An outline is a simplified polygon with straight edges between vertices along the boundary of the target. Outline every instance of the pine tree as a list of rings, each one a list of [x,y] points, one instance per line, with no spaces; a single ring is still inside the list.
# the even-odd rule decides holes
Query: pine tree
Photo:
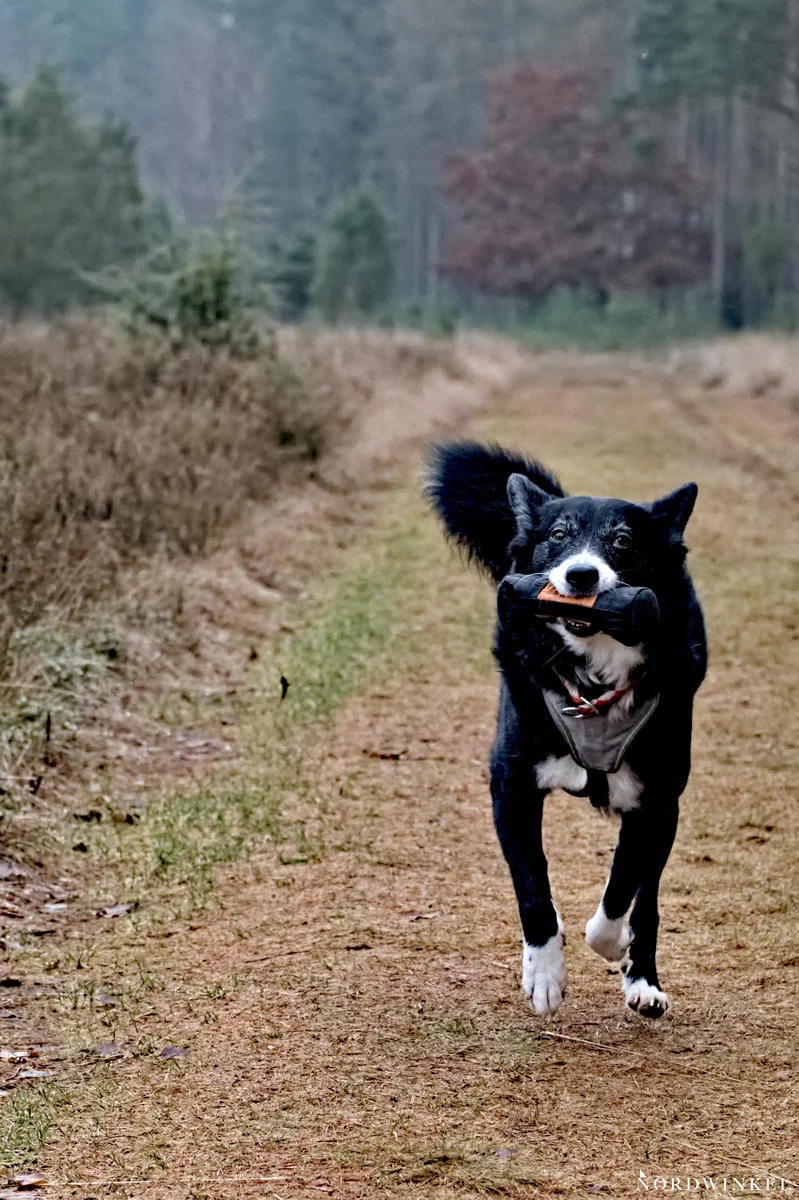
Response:
[[[393,278],[393,259],[389,221],[377,194],[370,187],[359,187],[350,193],[331,209],[320,249],[318,270],[314,290],[315,301],[323,316],[330,321],[376,316],[387,304],[390,298]]]
[[[799,158],[797,75],[797,5],[790,0],[642,0],[635,34],[641,62],[637,104],[666,114],[679,129],[679,147],[713,182],[707,210],[713,230],[712,290],[723,319],[737,328],[762,315],[792,278],[799,283],[799,238],[794,228],[799,206],[796,181]],[[765,244],[782,246],[783,268],[775,271],[773,249],[760,253]]]
[[[649,101],[672,105],[678,98],[740,95],[766,105],[781,105],[785,68],[790,50],[789,23],[790,9],[789,0],[642,0],[635,37],[642,54],[641,84],[643,96]]]
[[[311,305],[317,262],[318,245],[316,235],[302,231],[285,245],[274,245],[272,255],[272,265],[268,275],[277,305],[277,314],[282,321],[293,322],[302,321]]]
[[[381,92],[383,80],[390,71],[390,40],[385,25],[387,0],[286,0],[280,21],[272,28],[261,113],[251,125],[251,156],[258,170],[250,175],[253,190],[270,199],[276,233],[285,238],[286,233],[318,226],[330,204],[367,176],[375,177],[380,150]]]
[[[16,100],[6,86],[0,94],[0,303],[16,314],[31,310],[49,312],[86,299],[89,294],[80,273],[132,256],[142,249],[145,204],[138,177],[135,141],[125,125],[108,121],[96,127],[82,125],[55,71],[42,70]]]

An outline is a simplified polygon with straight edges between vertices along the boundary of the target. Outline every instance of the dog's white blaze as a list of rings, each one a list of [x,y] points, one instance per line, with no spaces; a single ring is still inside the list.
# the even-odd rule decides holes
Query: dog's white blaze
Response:
[[[624,975],[622,981],[624,993],[627,1005],[632,1009],[640,1012],[647,1009],[653,1009],[662,1013],[668,1011],[670,1004],[668,995],[659,989],[650,984],[644,979],[630,980]]]
[[[645,661],[642,645],[626,646],[602,632],[583,638],[576,636],[567,629],[560,619],[554,624],[567,647],[576,655],[584,657],[588,674],[597,681],[615,689],[626,686],[634,669]],[[611,717],[616,709],[626,712],[622,707],[628,698],[624,697],[611,711]],[[631,694],[627,707],[631,704],[633,699]]]
[[[608,775],[609,807],[613,810],[620,813],[632,811],[638,807],[640,797],[643,789],[643,785],[633,770],[627,763],[623,763],[618,772]]]
[[[551,756],[536,765],[535,771],[537,784],[542,789],[559,787],[569,791],[583,791],[587,785],[587,772],[570,756],[559,757]]]
[[[586,549],[572,556],[552,569],[549,574],[549,581],[562,596],[572,596],[576,594],[574,589],[566,578],[568,572],[575,568],[595,568],[599,575],[599,581],[595,590],[596,595],[609,590],[618,585],[618,575],[606,562],[597,555]]]
[[[619,962],[624,958],[631,941],[631,932],[625,917],[611,920],[606,914],[601,902],[595,914],[586,924],[586,939],[590,947],[599,955],[611,962]]]
[[[558,913],[558,932],[554,935],[541,947],[530,946],[525,942],[523,948],[522,973],[522,991],[530,1001],[537,1014],[544,1015],[554,1015],[563,1000],[568,980],[568,974],[563,951],[564,938],[562,921]]]

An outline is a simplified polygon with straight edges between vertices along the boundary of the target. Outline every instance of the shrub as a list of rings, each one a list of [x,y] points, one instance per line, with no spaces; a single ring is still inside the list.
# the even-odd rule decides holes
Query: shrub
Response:
[[[224,347],[240,358],[256,354],[261,341],[256,323],[255,308],[241,286],[236,238],[224,231],[202,231],[176,238],[155,248],[129,267],[113,267],[91,278],[95,289],[108,300],[127,331],[136,334],[155,329],[165,331],[175,346],[196,342],[211,348]]]

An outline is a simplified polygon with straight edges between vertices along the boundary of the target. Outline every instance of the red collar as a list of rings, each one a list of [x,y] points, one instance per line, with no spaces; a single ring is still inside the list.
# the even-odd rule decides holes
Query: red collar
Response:
[[[568,682],[559,672],[555,671],[561,683],[567,692],[573,703],[574,707],[567,707],[562,710],[564,715],[578,719],[582,719],[601,716],[604,712],[630,693],[643,679],[645,672],[641,672],[632,678],[625,687],[612,691],[608,691],[594,700],[586,699],[576,687]]]

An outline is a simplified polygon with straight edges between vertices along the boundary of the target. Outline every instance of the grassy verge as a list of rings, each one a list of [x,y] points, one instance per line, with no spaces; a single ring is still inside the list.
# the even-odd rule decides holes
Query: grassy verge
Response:
[[[212,895],[214,865],[237,858],[251,848],[274,842],[285,856],[305,858],[319,854],[319,847],[310,845],[301,818],[288,816],[286,797],[294,814],[299,813],[311,787],[306,770],[307,753],[318,741],[319,730],[333,719],[339,707],[391,658],[391,644],[403,639],[407,590],[418,566],[419,542],[414,530],[399,529],[336,579],[317,589],[315,596],[287,610],[283,628],[293,630],[262,653],[251,701],[244,713],[240,739],[246,765],[231,777],[217,775],[190,789],[167,790],[151,798],[136,822],[89,823],[81,833],[88,869],[117,894],[149,897],[141,919],[161,919],[198,911]],[[159,891],[171,898],[164,908],[154,901]],[[281,678],[289,683],[283,699]]]
[[[133,340],[96,322],[75,319],[55,326],[0,326],[0,489],[6,513],[0,544],[0,808],[29,815],[31,785],[54,764],[72,763],[73,738],[114,687],[145,690],[155,679],[142,680],[133,660],[144,641],[173,683],[188,655],[203,659],[202,633],[209,614],[201,593],[209,580],[223,593],[232,580],[219,578],[210,558],[235,555],[244,586],[239,608],[259,591],[284,591],[284,579],[295,575],[291,562],[285,571],[273,538],[264,552],[255,533],[263,503],[312,474],[336,476],[341,439],[386,381],[413,390],[434,371],[459,379],[465,369],[452,345],[412,335],[359,331],[283,331],[277,346],[244,361],[199,344],[177,348],[158,336]],[[210,621],[236,633],[235,604],[225,594]],[[34,859],[46,856],[27,844],[28,827],[17,822],[15,844]],[[212,653],[204,681],[217,683]]]
[[[346,425],[345,388],[332,366],[325,372],[311,351],[301,347],[284,353],[267,344],[247,359],[197,343],[177,346],[158,334],[132,339],[97,321],[77,318],[53,326],[0,324],[0,493],[4,517],[0,538],[0,789],[3,809],[23,810],[40,775],[67,756],[74,732],[108,688],[104,676],[124,660],[126,634],[146,623],[152,635],[162,609],[174,627],[181,603],[180,588],[163,584],[218,548],[250,507],[270,498],[277,482],[305,475]]]
[[[159,950],[178,945],[189,922],[215,920],[215,880],[223,865],[251,855],[254,865],[235,866],[236,877],[267,877],[288,888],[304,864],[316,862],[334,849],[328,810],[342,805],[327,775],[319,770],[336,716],[348,701],[427,678],[433,660],[440,672],[441,642],[446,644],[444,676],[484,680],[491,666],[486,640],[492,605],[491,589],[453,569],[434,523],[422,513],[422,500],[400,493],[401,511],[389,510],[383,526],[336,577],[320,581],[307,599],[286,608],[280,641],[262,648],[256,668],[257,688],[240,729],[242,768],[231,778],[218,774],[197,787],[165,792],[151,799],[137,824],[90,824],[83,832],[89,871],[113,896],[142,900],[139,908],[117,921],[101,939],[94,930],[73,937],[68,948],[31,947],[21,955],[25,977],[36,971],[53,980],[54,1000],[50,1006],[62,1045],[58,1088],[50,1080],[27,1088],[0,1110],[0,1154],[11,1168],[47,1168],[49,1139],[78,1141],[88,1128],[105,1129],[128,1084],[126,1071],[149,1077],[160,1095],[164,1065],[157,1059],[165,1039],[180,1044],[202,1038],[197,1026],[216,1026],[230,1002],[240,1003],[248,985],[247,973],[226,974],[221,966],[196,986],[168,978]],[[151,1150],[142,1150],[144,1175],[163,1170],[168,1153],[153,1132]],[[114,1068],[97,1061],[96,1045],[108,1042],[124,1044],[127,1061]],[[147,1018],[155,1007],[160,1015],[158,1034]],[[282,701],[281,678],[290,685]],[[120,1162],[118,1175],[131,1174]],[[162,1027],[166,1008],[169,1033]]]
[[[205,768],[200,781],[181,786],[177,775],[155,784],[146,802],[130,810],[125,792],[134,779],[102,775],[102,819],[76,823],[76,811],[91,816],[95,780],[46,815],[49,857],[71,880],[77,910],[61,928],[65,936],[45,940],[21,931],[9,939],[7,970],[27,981],[19,1009],[40,1014],[61,1047],[54,1063],[60,1082],[22,1083],[0,1110],[0,1151],[6,1166],[35,1166],[53,1129],[73,1127],[77,1112],[91,1114],[115,1093],[113,1072],[95,1056],[98,1043],[120,1037],[132,1058],[156,1059],[160,1048],[139,1020],[166,987],[149,960],[157,938],[181,939],[205,908],[213,910],[216,880],[262,870],[287,887],[300,866],[324,858],[332,825],[326,818],[328,797],[317,773],[327,730],[346,701],[380,684],[386,673],[422,668],[415,600],[432,561],[443,553],[439,535],[425,518],[414,485],[410,493],[387,494],[381,526],[335,576],[317,580],[305,596],[270,611],[269,621],[283,630],[277,640],[259,648],[236,699],[223,701],[235,711],[234,766]],[[8,711],[8,759],[46,753],[49,727],[78,730],[116,672],[121,694],[129,689],[124,669],[129,611],[139,598],[113,596],[95,606],[116,616],[91,635],[82,631],[94,606],[79,604],[70,633],[60,632],[45,619],[13,636],[21,661],[41,663]],[[156,677],[153,692],[131,697],[131,707],[149,705],[165,733],[213,726],[217,701],[188,694],[202,691],[193,673],[194,686],[162,694]],[[437,353],[429,362],[425,345],[397,347],[398,369],[416,380],[438,365]],[[477,655],[477,621],[465,595],[448,601],[464,621],[458,661]],[[222,979],[185,1003],[208,1020],[237,981]],[[117,921],[99,921],[94,912],[120,901],[137,905]],[[15,833],[29,816],[24,797],[6,797],[18,809]],[[165,605],[164,646],[175,624]],[[251,855],[255,864],[219,869]],[[30,734],[23,747],[15,727]],[[19,1046],[27,1036],[17,1027]]]
[[[420,578],[444,600],[452,576],[441,568],[442,548],[437,530],[422,516],[420,500],[410,514],[392,515],[354,562],[334,579],[322,581],[306,600],[287,609],[280,643],[264,647],[257,666],[258,684],[240,733],[244,766],[231,778],[221,773],[190,789],[167,790],[152,798],[136,824],[90,824],[82,831],[88,872],[110,895],[141,900],[141,906],[113,926],[123,940],[115,950],[85,934],[74,934],[69,949],[28,945],[17,954],[18,974],[40,973],[54,981],[57,1017],[69,1077],[105,1039],[124,1040],[135,1058],[157,1059],[158,1049],[141,1017],[166,986],[148,956],[148,940],[198,917],[213,900],[216,874],[221,865],[254,853],[262,871],[291,872],[326,855],[326,812],[329,799],[317,768],[326,733],[342,705],[363,692],[379,691],[388,676],[421,674],[439,630],[430,625],[430,603],[420,604]],[[70,1128],[87,1114],[113,1107],[116,1083],[108,1069],[97,1065],[73,1086],[54,1088],[49,1081],[21,1091],[0,1113],[0,1146],[4,1163],[10,1167],[37,1166],[51,1130]],[[462,588],[450,602],[445,620],[454,674],[472,669],[482,675],[488,659],[485,632],[490,603],[474,605],[474,589]],[[240,986],[240,979],[219,979],[186,1000],[186,1010],[206,1023],[216,1021],[219,1005]],[[114,1008],[104,1008],[107,992],[113,993]],[[282,700],[281,677],[290,684]]]

